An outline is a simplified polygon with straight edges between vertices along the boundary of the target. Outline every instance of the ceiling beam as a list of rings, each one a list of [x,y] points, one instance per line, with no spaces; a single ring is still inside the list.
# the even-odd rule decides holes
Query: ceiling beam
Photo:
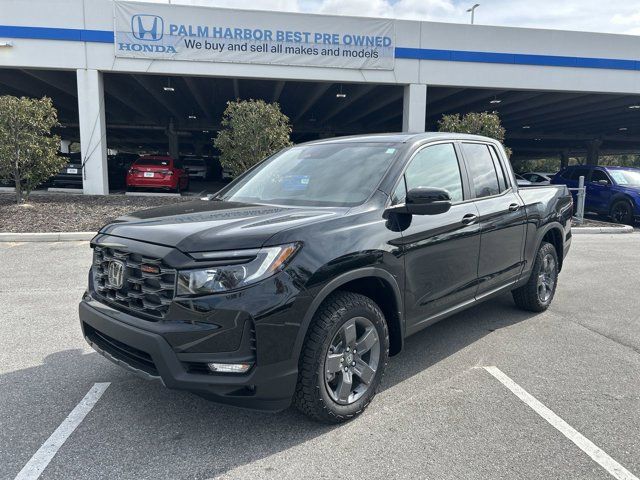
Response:
[[[188,77],[182,77],[187,86],[191,94],[209,122],[213,121],[209,107],[198,87],[194,78]]]
[[[333,107],[319,119],[319,123],[325,123],[337,115],[345,109],[374,90],[378,85],[374,85],[366,84],[359,87],[356,91],[349,94],[347,98],[339,99]]]
[[[234,98],[235,100],[240,99],[240,93],[239,82],[237,78],[234,78],[232,82],[233,88]]]
[[[293,120],[293,123],[297,123],[311,108],[333,85],[332,83],[321,83],[316,85],[312,93],[308,97],[306,101],[302,105]]]
[[[361,111],[354,116],[350,119],[345,122],[345,125],[349,125],[356,122],[369,115],[379,110],[392,103],[402,99],[403,97],[403,91],[399,90],[385,96],[378,96],[377,101],[369,103],[369,107]]]
[[[287,82],[283,81],[277,81],[276,83],[275,81],[274,89],[272,95],[272,102],[278,102],[281,94]]]
[[[180,111],[175,107],[166,99],[146,76],[136,74],[132,76],[147,92],[150,95],[170,113],[179,122],[184,121],[185,117],[184,113]]]

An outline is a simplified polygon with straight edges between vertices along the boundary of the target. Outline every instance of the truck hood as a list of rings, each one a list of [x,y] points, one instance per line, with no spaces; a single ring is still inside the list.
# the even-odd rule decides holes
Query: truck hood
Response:
[[[100,230],[100,233],[173,247],[185,252],[209,251],[258,248],[262,246],[275,234],[288,228],[331,218],[344,213],[347,209],[334,209],[294,207],[199,200],[139,211],[120,217]]]

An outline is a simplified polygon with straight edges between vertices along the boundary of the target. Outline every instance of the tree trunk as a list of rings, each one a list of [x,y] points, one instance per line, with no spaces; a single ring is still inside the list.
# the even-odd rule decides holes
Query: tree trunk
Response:
[[[15,189],[16,195],[16,202],[19,206],[23,201],[22,195],[21,178],[20,173],[18,169],[17,168],[14,172]]]

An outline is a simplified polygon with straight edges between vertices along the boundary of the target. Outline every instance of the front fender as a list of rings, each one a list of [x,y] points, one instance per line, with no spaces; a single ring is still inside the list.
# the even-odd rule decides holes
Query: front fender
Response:
[[[303,347],[307,332],[316,312],[324,300],[333,292],[337,290],[342,286],[354,280],[374,277],[383,280],[391,287],[398,309],[398,318],[400,319],[401,341],[404,341],[405,326],[404,321],[404,305],[403,298],[400,287],[395,277],[388,271],[379,267],[363,267],[340,274],[325,283],[315,294],[302,320],[294,347],[293,352],[295,358],[299,358]]]

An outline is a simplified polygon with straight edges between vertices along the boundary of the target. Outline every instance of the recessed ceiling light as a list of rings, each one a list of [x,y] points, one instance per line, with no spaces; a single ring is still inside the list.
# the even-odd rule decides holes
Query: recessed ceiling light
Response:
[[[491,104],[499,104],[503,101],[498,99],[494,99],[489,102]]]
[[[210,131],[208,130],[203,130],[202,133],[210,133]]]
[[[165,86],[164,85],[163,90],[169,92],[174,92],[176,88],[168,86]]]
[[[195,115],[188,115],[188,118],[191,119],[197,119],[197,116]]]
[[[542,139],[540,138],[536,138],[533,140],[538,141],[542,141]]]
[[[622,131],[626,131],[629,129],[626,127],[621,127],[617,130]]]
[[[524,129],[528,129],[532,128],[528,125],[525,125],[521,127]]]
[[[344,93],[337,93],[336,96],[336,98],[346,98],[346,94]]]
[[[640,105],[632,105],[627,108],[631,109],[640,109]]]

